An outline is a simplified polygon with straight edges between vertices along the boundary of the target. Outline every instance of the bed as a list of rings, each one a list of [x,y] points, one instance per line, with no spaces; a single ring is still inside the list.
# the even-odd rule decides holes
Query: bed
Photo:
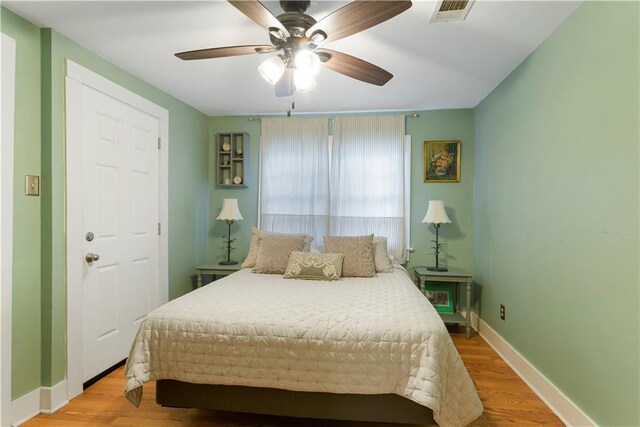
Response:
[[[321,418],[355,419],[369,421],[428,423],[431,418],[444,427],[466,425],[482,414],[482,406],[474,386],[437,312],[415,286],[404,269],[397,264],[391,273],[379,273],[373,278],[345,278],[333,282],[292,279],[273,274],[256,274],[247,268],[187,294],[151,312],[143,322],[132,346],[126,368],[125,396],[139,406],[144,383],[158,379],[157,401],[168,406],[183,406]]]

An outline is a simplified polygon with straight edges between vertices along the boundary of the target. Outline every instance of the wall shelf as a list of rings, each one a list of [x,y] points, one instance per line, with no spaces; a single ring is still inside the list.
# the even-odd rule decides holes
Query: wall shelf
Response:
[[[216,137],[216,186],[222,188],[248,188],[247,184],[249,137],[247,133],[231,132],[226,133],[218,133]]]

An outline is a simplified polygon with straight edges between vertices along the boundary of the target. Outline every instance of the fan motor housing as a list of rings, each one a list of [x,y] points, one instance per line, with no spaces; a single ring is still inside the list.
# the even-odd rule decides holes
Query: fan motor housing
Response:
[[[277,18],[289,32],[293,37],[304,37],[306,30],[316,24],[316,20],[312,17],[303,13],[295,12],[285,12],[277,16]]]
[[[281,6],[284,11],[287,12],[305,13],[308,8],[310,4],[310,0],[281,0],[280,3]]]

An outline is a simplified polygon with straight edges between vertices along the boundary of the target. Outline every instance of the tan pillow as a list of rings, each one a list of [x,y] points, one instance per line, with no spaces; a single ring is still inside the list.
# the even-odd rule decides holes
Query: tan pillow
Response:
[[[306,234],[297,234],[281,233],[269,232],[259,229],[255,227],[252,227],[252,235],[248,252],[247,256],[241,265],[241,268],[253,268],[255,265],[258,252],[259,242],[259,237],[262,235],[274,235],[297,236],[305,236],[305,245],[301,251],[309,252],[311,245],[312,240],[313,242],[313,236]]]
[[[283,278],[292,278],[318,280],[338,280],[341,278],[344,255],[335,253],[323,253],[291,252],[289,256],[288,264]]]
[[[343,263],[343,277],[371,277],[375,276],[376,272],[373,254],[373,234],[365,236],[324,236],[324,248],[326,253],[341,253],[345,255]]]
[[[256,273],[275,274],[283,274],[286,270],[290,253],[294,251],[301,251],[305,243],[305,236],[273,235],[262,235],[259,239],[258,252],[255,265],[252,271]]]
[[[374,261],[376,272],[393,272],[393,266],[390,258],[388,253],[387,242],[387,237],[377,236],[373,238],[373,251]]]

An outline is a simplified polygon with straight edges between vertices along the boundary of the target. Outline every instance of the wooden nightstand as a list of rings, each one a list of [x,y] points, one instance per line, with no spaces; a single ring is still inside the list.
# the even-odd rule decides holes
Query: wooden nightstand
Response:
[[[424,293],[425,289],[425,284],[428,282],[440,283],[445,282],[452,282],[458,284],[466,284],[466,318],[459,311],[459,298],[456,298],[456,311],[453,313],[439,313],[445,324],[460,324],[466,326],[466,337],[469,338],[471,334],[471,315],[472,275],[463,270],[451,268],[447,272],[431,271],[424,267],[415,267],[414,271],[419,283],[420,290]]]
[[[226,276],[241,269],[240,263],[233,265],[221,265],[217,263],[213,263],[209,264],[203,265],[196,267],[197,275],[197,284],[198,288],[202,286],[202,274],[210,275],[214,276],[214,280],[217,280],[218,276]]]

